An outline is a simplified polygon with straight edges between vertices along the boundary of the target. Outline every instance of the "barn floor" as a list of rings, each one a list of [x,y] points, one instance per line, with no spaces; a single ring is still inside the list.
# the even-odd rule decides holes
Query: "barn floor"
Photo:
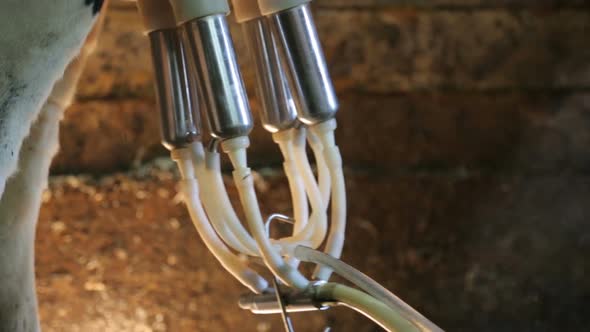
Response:
[[[361,173],[349,171],[347,175],[350,213],[347,244],[344,259],[372,276],[449,331],[561,331],[590,329],[590,261],[587,257],[590,247],[590,175],[529,175],[525,176],[477,174],[458,172],[391,174]],[[225,273],[203,246],[176,195],[175,178],[170,162],[160,161],[133,172],[99,177],[54,177],[45,196],[37,236],[37,283],[43,331],[282,331],[278,317],[258,317],[237,308],[237,298],[244,290]],[[328,325],[335,331],[379,331],[371,323],[345,309],[336,309],[322,313],[294,316],[296,331],[321,331]],[[261,170],[257,185],[264,212],[289,212],[289,197],[285,181],[280,173]],[[236,200],[235,188],[227,181],[231,197]]]

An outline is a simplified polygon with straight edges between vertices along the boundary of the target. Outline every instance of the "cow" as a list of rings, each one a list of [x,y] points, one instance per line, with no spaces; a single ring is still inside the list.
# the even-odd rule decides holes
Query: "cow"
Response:
[[[46,187],[50,163],[58,148],[58,129],[64,110],[71,104],[77,82],[87,57],[95,47],[106,3],[102,0],[1,0],[0,5],[0,332],[40,331],[35,290],[34,249],[35,230],[43,191]]]

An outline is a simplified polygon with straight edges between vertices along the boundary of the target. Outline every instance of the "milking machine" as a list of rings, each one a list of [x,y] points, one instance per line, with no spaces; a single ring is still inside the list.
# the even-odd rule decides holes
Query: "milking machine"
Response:
[[[258,99],[260,103],[262,124],[279,147],[284,160],[283,167],[289,184],[294,216],[274,214],[263,215],[258,204],[252,171],[248,166],[247,149],[250,144],[248,137],[254,123],[228,25],[229,3],[223,0],[139,0],[138,5],[151,46],[163,143],[171,152],[181,174],[180,187],[191,218],[203,242],[225,269],[252,292],[239,299],[239,306],[256,314],[281,314],[286,331],[294,331],[288,313],[323,310],[342,304],[354,309],[389,331],[442,331],[438,327],[372,279],[339,260],[345,241],[346,215],[346,195],[342,159],[334,137],[338,100],[332,84],[308,0],[232,0],[235,19],[241,26],[256,73]],[[245,217],[244,223],[233,207],[223,182],[219,153],[226,153],[233,167],[233,176]],[[291,235],[273,238],[270,231],[274,221],[291,224]],[[312,276],[305,275],[299,267],[304,262],[316,264]],[[329,282],[334,272],[357,288]],[[307,153],[308,144],[315,160],[317,175],[313,171]],[[203,136],[204,128],[210,137]]]

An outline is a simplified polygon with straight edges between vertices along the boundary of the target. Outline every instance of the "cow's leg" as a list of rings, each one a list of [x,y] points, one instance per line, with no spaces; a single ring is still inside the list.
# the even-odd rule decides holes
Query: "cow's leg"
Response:
[[[102,4],[103,0],[53,0],[49,1],[29,0],[0,0],[0,197],[4,191],[5,184],[9,177],[15,173],[22,143],[25,138],[56,81],[63,76],[65,68],[78,53],[95,20],[96,15]]]
[[[30,131],[29,136],[25,139],[19,154],[18,171],[7,181],[4,194],[0,200],[0,331],[39,331],[35,291],[34,268],[34,244],[35,228],[41,201],[41,194],[46,186],[50,162],[58,148],[58,127],[64,111],[70,104],[73,98],[77,82],[88,54],[94,49],[99,25],[98,23],[80,53],[67,68],[62,79],[56,84]]]
[[[58,145],[58,124],[62,113],[60,108],[52,104],[47,104],[43,108],[21,150],[18,173],[7,182],[5,193],[0,203],[0,218],[5,224],[0,234],[0,331],[38,331],[38,326],[34,280],[34,245],[35,227],[40,205],[42,191],[46,186],[49,165]]]

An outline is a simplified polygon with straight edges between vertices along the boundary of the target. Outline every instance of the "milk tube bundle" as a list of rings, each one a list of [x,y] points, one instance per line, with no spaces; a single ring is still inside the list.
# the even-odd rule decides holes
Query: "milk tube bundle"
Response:
[[[339,106],[315,26],[308,0],[233,0],[234,17],[241,26],[257,76],[257,96],[261,106],[262,125],[272,136],[284,158],[283,168],[289,183],[294,216],[263,216],[256,195],[252,173],[247,161],[248,136],[254,125],[247,95],[241,75],[228,25],[229,2],[217,0],[139,0],[138,4],[151,45],[163,142],[178,165],[181,176],[180,187],[191,218],[203,242],[224,268],[254,294],[239,301],[243,308],[260,313],[265,303],[271,308],[280,305],[271,296],[280,289],[252,267],[262,261],[272,277],[292,293],[311,302],[340,303],[359,311],[386,329],[393,331],[441,331],[436,326],[398,298],[363,274],[339,261],[345,241],[346,217],[346,192],[341,156],[335,140],[336,116]],[[220,151],[228,155],[233,167],[233,176],[245,217],[241,221],[232,205],[224,185],[220,165]],[[281,238],[272,238],[269,231],[275,219],[292,224],[292,234]],[[334,271],[357,286],[363,291],[328,282]],[[317,264],[313,274],[307,277],[298,269],[302,261]],[[307,145],[311,147],[317,170],[317,177],[313,172],[307,153]],[[293,302],[284,304],[283,313],[298,307]],[[204,146],[203,121],[210,136]]]

